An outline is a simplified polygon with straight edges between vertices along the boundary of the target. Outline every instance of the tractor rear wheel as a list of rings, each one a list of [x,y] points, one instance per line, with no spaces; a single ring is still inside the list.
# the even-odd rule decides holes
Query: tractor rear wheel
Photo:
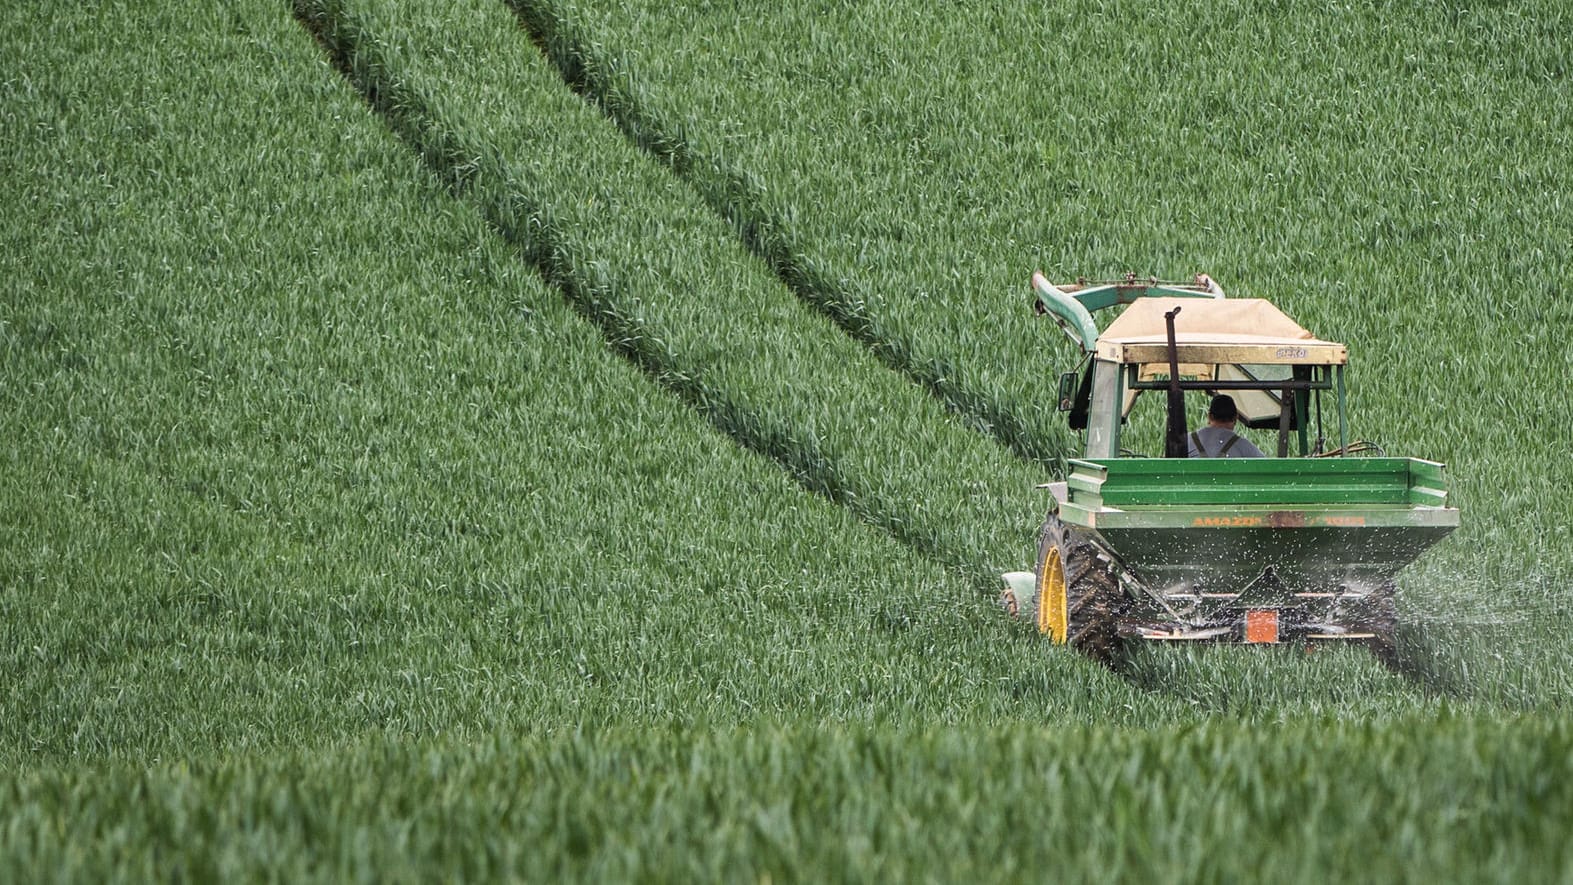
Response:
[[[1088,537],[1051,514],[1041,530],[1034,595],[1028,611],[1039,631],[1057,644],[1069,644],[1095,660],[1108,661],[1118,645],[1118,620],[1125,610],[1125,601],[1111,562]]]

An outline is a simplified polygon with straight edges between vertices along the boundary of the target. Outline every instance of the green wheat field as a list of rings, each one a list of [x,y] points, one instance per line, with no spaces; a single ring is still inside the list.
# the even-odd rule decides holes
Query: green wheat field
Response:
[[[0,881],[1572,881],[1573,833],[1573,434],[1566,377],[1573,362],[1572,8],[1562,3],[1046,2],[539,0],[239,0],[223,4],[21,1],[0,17]],[[995,606],[999,572],[1030,567],[1050,482],[1080,443],[1054,408],[1053,384],[1075,355],[1055,327],[1032,317],[1029,275],[1212,277],[1235,295],[1269,298],[1320,336],[1350,343],[1353,427],[1391,453],[1445,461],[1464,526],[1402,575],[1397,667],[1352,648],[1132,648],[1111,667],[1048,644]]]

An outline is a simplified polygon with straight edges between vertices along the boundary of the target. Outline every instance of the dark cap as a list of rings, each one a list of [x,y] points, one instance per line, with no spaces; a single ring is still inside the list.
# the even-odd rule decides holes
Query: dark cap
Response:
[[[1227,395],[1216,395],[1211,401],[1208,412],[1208,417],[1212,420],[1222,422],[1235,422],[1238,418],[1238,410],[1233,398]]]

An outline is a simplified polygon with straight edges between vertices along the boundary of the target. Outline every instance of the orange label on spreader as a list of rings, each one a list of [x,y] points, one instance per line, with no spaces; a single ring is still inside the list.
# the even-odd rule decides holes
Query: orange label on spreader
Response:
[[[1245,618],[1245,638],[1247,643],[1278,643],[1278,611],[1269,610],[1247,610]]]

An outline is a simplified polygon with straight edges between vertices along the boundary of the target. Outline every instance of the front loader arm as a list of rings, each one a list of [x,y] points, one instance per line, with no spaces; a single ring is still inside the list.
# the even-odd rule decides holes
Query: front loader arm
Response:
[[[1145,297],[1225,298],[1223,290],[1207,274],[1197,274],[1194,283],[1161,282],[1155,279],[1138,281],[1133,273],[1118,281],[1090,283],[1084,279],[1070,285],[1057,285],[1050,282],[1040,271],[1032,276],[1032,286],[1038,297],[1034,304],[1034,311],[1039,315],[1050,314],[1073,342],[1087,355],[1095,350],[1098,330],[1091,313],[1114,306],[1128,304]]]

